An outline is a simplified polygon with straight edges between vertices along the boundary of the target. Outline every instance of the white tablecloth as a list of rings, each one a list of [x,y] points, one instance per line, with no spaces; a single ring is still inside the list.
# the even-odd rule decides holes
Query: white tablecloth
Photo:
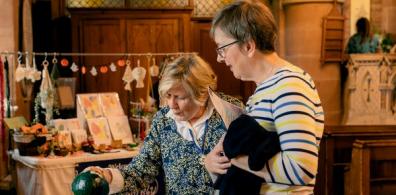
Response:
[[[14,151],[12,158],[17,161],[16,165],[17,173],[17,190],[18,194],[29,195],[66,195],[73,194],[71,190],[71,184],[76,174],[75,167],[80,163],[111,160],[130,158],[138,154],[138,149],[134,150],[135,151],[118,150],[114,153],[93,154],[85,153],[84,155],[63,157],[49,158],[26,156],[20,156],[18,150]]]

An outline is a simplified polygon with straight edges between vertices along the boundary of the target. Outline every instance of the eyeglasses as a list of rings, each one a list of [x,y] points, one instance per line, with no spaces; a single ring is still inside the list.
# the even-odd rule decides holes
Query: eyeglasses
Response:
[[[236,41],[229,43],[220,47],[216,48],[217,54],[222,58],[226,57],[225,56],[225,51],[226,47],[227,47],[239,42],[237,39]]]

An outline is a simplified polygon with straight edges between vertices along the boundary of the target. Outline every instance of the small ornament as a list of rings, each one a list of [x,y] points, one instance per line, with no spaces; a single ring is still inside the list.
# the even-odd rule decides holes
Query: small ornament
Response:
[[[69,65],[69,61],[65,58],[64,57],[61,61],[61,66],[63,67],[67,67]]]
[[[86,67],[84,66],[82,66],[81,70],[82,74],[86,74]]]
[[[140,66],[140,60],[138,60],[137,63],[137,67],[135,67],[132,71],[132,77],[135,81],[136,79],[136,88],[144,88],[144,80],[146,73],[146,69]]]
[[[15,80],[18,82],[22,81],[26,76],[26,68],[21,64],[22,58],[22,53],[20,52],[18,52],[18,66],[15,71]]]
[[[150,69],[150,73],[152,77],[157,77],[159,74],[159,67],[156,65],[155,58],[153,58],[153,64],[150,68],[149,71]]]
[[[119,59],[117,62],[118,66],[122,67],[126,65],[126,63],[124,59]]]
[[[129,65],[128,63],[123,76],[122,79],[125,83],[124,89],[128,91],[132,91],[130,84],[133,80],[132,73],[132,71],[130,67],[130,63]]]
[[[113,61],[110,65],[110,70],[113,72],[117,71],[117,68],[115,64],[114,63]]]
[[[108,72],[108,67],[106,66],[101,66],[100,68],[100,72],[103,73],[103,74]]]
[[[95,67],[93,66],[90,71],[90,73],[93,75],[91,76],[96,76],[98,73]]]
[[[77,65],[76,66],[75,62],[73,62],[70,68],[73,72],[77,72],[79,69]],[[83,74],[85,74],[84,72]]]

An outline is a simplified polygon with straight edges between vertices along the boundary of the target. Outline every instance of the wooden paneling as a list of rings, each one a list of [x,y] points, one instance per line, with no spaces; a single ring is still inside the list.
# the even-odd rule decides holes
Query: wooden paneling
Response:
[[[390,169],[392,166],[396,168],[396,155],[394,155],[396,148],[396,139],[392,140],[356,140],[353,145],[352,154],[352,159],[350,169],[346,176],[348,182],[345,183],[345,194],[348,195],[360,194],[364,195],[375,194],[396,194],[396,176],[395,171]],[[379,170],[386,165],[387,170],[381,174],[385,170]]]
[[[358,139],[360,140],[377,139],[396,139],[396,126],[392,126],[325,126],[325,132],[320,145],[319,156],[319,165],[315,188],[315,194],[322,195],[344,194],[344,175],[346,170],[350,168],[352,153],[353,142]],[[390,170],[370,170],[373,172],[377,172],[381,171],[385,173]],[[394,155],[393,152],[387,155]],[[351,182],[354,182],[353,177]]]
[[[190,51],[190,19],[191,9],[179,10],[142,10],[108,9],[104,10],[96,9],[71,9],[72,23],[73,52],[98,53],[161,53]],[[131,83],[132,87],[132,94],[124,90],[124,84],[122,79],[126,66],[122,67],[118,67],[116,72],[109,71],[105,74],[99,73],[99,68],[104,65],[108,65],[112,62],[116,62],[119,58],[126,58],[131,60],[131,68],[137,67],[137,61],[140,60],[140,65],[148,69],[149,65],[147,56],[87,56],[75,59],[80,67],[84,65],[87,69],[87,73],[83,75],[80,70],[78,74],[80,86],[78,90],[80,93],[101,92],[114,91],[119,93],[121,102],[126,113],[128,113],[129,107],[129,101],[139,101],[140,98],[146,99],[148,92],[148,70],[145,80],[145,87],[141,89],[135,88],[135,81]],[[90,75],[89,71],[94,65],[98,72],[97,76]],[[159,64],[161,58],[157,58],[157,64]]]
[[[95,20],[85,20],[81,21],[81,52],[92,53],[121,53],[126,51],[125,32],[124,22],[118,19],[99,19]],[[112,62],[116,62],[121,56],[96,56],[90,57],[82,57],[81,60],[80,66],[85,66],[87,71],[85,74],[80,74],[80,92],[88,93],[107,92],[118,92],[120,99],[125,110],[127,109],[127,92],[123,89],[123,85],[121,80],[124,68],[118,67],[118,71],[113,72],[109,71],[105,74],[100,74],[100,67],[103,65],[107,65]],[[93,76],[90,72],[94,66],[97,71],[97,76]]]

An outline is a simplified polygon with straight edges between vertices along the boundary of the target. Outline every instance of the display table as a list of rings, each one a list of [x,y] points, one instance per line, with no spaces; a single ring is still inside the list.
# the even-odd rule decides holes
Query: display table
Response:
[[[95,154],[85,153],[81,155],[75,156],[59,157],[49,158],[30,156],[20,156],[18,150],[13,151],[12,158],[16,161],[17,181],[17,193],[25,195],[66,195],[73,194],[71,190],[71,184],[77,173],[86,167],[96,165],[94,166],[108,167],[106,166],[116,167],[123,164],[127,164],[132,158],[138,154],[139,150],[138,148],[132,151],[120,150],[112,150],[115,152],[109,153]]]

